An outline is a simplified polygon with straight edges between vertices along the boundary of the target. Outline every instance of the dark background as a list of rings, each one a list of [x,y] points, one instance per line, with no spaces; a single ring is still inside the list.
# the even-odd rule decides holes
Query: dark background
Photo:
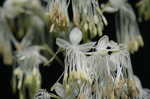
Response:
[[[131,55],[131,59],[134,73],[139,77],[141,81],[144,88],[150,88],[150,68],[149,70],[150,62],[150,35],[149,37],[150,29],[150,20],[148,21],[137,22],[139,23],[139,27],[141,32],[141,34],[144,40],[144,47],[139,49],[139,51]],[[17,99],[17,94],[13,94],[12,92],[11,85],[12,68],[13,67],[9,66],[3,65],[2,60],[2,56],[0,56],[0,99],[4,99],[2,98],[9,99]],[[58,65],[56,61],[54,61],[51,65],[50,67],[46,67],[40,66],[40,70],[42,75],[42,88],[49,90],[52,85],[57,79],[61,74],[63,70],[63,68],[62,67]],[[115,39],[114,22],[114,15],[112,14],[105,14],[108,20],[109,25],[105,28],[104,33],[110,36],[110,38],[115,40],[116,38]],[[140,0],[130,0],[133,7],[134,8],[135,8],[135,3]],[[1,6],[4,0],[0,0],[0,4]],[[138,18],[137,10],[138,9],[134,9],[136,13]]]

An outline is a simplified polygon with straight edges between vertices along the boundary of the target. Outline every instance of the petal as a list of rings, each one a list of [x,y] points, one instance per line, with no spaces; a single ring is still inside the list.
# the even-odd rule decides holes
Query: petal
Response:
[[[63,85],[57,82],[58,83],[54,83],[56,84],[51,88],[54,89],[59,96],[63,98],[65,97],[65,93]]]
[[[108,36],[104,35],[106,36],[104,36],[101,38],[100,39],[98,42],[97,46],[96,47],[97,50],[101,49],[105,49],[105,48],[108,44],[109,43],[109,39]]]
[[[70,45],[68,41],[67,43],[67,41],[60,38],[57,38],[56,40],[56,44],[61,48],[68,48]]]
[[[78,46],[80,50],[80,51],[85,52],[90,51],[93,47],[94,49],[94,47],[96,43],[97,42],[88,42],[90,43],[86,43]]]

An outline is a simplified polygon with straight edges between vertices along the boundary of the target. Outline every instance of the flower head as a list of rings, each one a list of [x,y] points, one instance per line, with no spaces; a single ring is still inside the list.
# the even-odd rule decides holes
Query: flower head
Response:
[[[40,47],[38,46],[29,46],[27,47],[26,45],[26,48],[21,49],[16,52],[16,60],[17,66],[14,71],[13,77],[14,85],[17,84],[16,82],[18,82],[17,88],[17,89],[21,91],[19,91],[20,98],[23,97],[25,98],[25,93],[24,88],[26,88],[30,90],[32,92],[29,92],[29,97],[33,97],[33,96],[37,90],[41,87],[41,77],[39,69],[39,65],[44,62],[45,62],[46,64],[47,60],[44,56],[40,55],[39,50],[40,52]],[[16,78],[19,80],[16,81],[15,77]]]
[[[102,35],[102,31],[105,23],[106,26],[107,23],[104,16],[103,15],[98,3],[98,1],[94,0],[72,0],[73,17],[73,23],[82,30],[83,33],[84,31],[84,37],[88,37],[89,36],[91,38],[95,37],[98,34],[100,36]],[[85,40],[87,40],[87,38],[82,38]],[[87,32],[89,31],[90,33]]]
[[[96,52],[92,54],[87,58],[88,60],[88,67],[92,67],[90,69],[90,74],[93,75],[94,75],[92,80],[94,84],[94,86],[100,86],[94,92],[97,97],[101,98],[112,97],[116,98],[118,97],[122,97],[123,99],[126,97],[139,97],[138,88],[136,83],[135,82],[131,64],[129,54],[125,47],[116,43],[112,41],[109,41],[109,39],[107,36],[103,36],[98,42],[95,48],[96,48]],[[130,95],[125,93],[128,92],[130,93]],[[99,93],[100,91],[100,94],[99,95],[95,93]],[[110,94],[107,94],[108,93]]]
[[[136,51],[141,47],[144,45],[142,37],[139,30],[138,25],[136,21],[136,17],[133,10],[131,6],[127,1],[128,0],[109,0],[109,1],[108,5],[103,7],[103,10],[107,12],[117,12],[115,16],[116,20],[115,18],[116,29],[117,39],[119,43],[125,44],[129,51],[130,52],[132,53]]]
[[[47,13],[49,21],[49,28],[50,32],[59,32],[66,31],[67,27],[68,29],[69,23],[68,8],[67,0],[60,0],[62,1],[58,0],[49,0],[48,3],[48,11]]]
[[[88,73],[88,68],[86,68],[86,58],[85,53],[91,49],[94,45],[96,43],[88,43],[80,45],[81,44],[79,44],[82,38],[82,33],[78,28],[74,28],[70,33],[70,42],[68,42],[62,39],[59,38],[58,37],[56,42],[57,44],[60,48],[64,48],[66,50],[65,67],[65,73],[64,75],[66,76],[65,81],[68,77],[68,79],[73,80],[78,79],[78,80],[82,79],[86,81],[90,81],[90,80],[87,73]],[[69,74],[68,72],[69,70]]]
[[[96,45],[91,46],[91,49],[96,49],[94,50],[87,50],[87,52],[82,52],[84,51],[80,50],[79,43],[70,43],[62,44],[65,43],[63,40],[59,39],[57,41],[58,46],[63,48],[66,49],[65,65],[64,76],[64,80],[63,84],[56,83],[53,87],[58,95],[62,98],[66,97],[66,99],[71,98],[76,99],[76,97],[80,98],[93,99],[106,99],[104,98],[115,99],[120,98],[124,99],[133,98],[138,99],[142,99],[142,97],[149,97],[147,91],[143,90],[139,81],[135,76],[133,73],[129,54],[125,46],[118,44],[113,41],[109,40],[108,36],[103,36],[98,42]],[[75,41],[80,41],[80,39],[76,39]],[[74,28],[71,32],[73,33]],[[63,41],[63,43],[61,42],[59,41]]]
[[[124,6],[122,6],[119,10],[118,14],[116,16],[116,25],[117,39],[119,42],[120,43],[125,44],[129,51],[132,53],[138,50],[140,46],[141,48],[144,45],[142,37],[139,30],[138,25],[136,22],[136,18],[132,8],[129,4],[125,3]],[[119,17],[119,21],[118,19]]]

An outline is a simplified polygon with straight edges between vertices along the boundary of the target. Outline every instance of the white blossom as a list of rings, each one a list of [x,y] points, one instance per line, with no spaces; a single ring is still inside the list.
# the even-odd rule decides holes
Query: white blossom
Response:
[[[85,32],[84,36],[90,35],[90,38],[92,38],[96,36],[97,35],[101,36],[102,34],[102,32],[104,25],[107,25],[107,22],[99,6],[98,1],[94,0],[72,0],[73,17],[73,23],[78,27],[84,32]],[[90,32],[88,35],[88,31]],[[84,38],[85,40],[88,38]]]
[[[52,32],[61,32],[67,30],[70,23],[68,12],[68,9],[69,3],[67,3],[67,0],[60,0],[62,1],[58,0],[49,0],[48,3],[47,9],[48,9],[47,13],[49,21],[49,31]]]
[[[116,27],[117,39],[119,43],[125,44],[129,51],[132,53],[138,50],[140,46],[141,48],[144,45],[142,37],[139,30],[138,25],[136,21],[136,17],[131,6],[127,3],[126,3],[121,7],[120,8],[116,16]]]
[[[88,77],[88,69],[86,67],[86,56],[84,55],[84,51],[85,52],[91,49],[95,43],[89,43],[81,45],[79,45],[80,42],[82,38],[82,33],[78,28],[74,28],[70,33],[70,39],[71,43],[68,42],[62,39],[59,38],[58,37],[56,42],[57,44],[60,48],[64,48],[66,50],[65,67],[65,74],[64,74],[67,78],[70,74],[70,79],[74,78],[75,77],[76,79],[80,79],[91,80]],[[69,70],[69,75],[68,73]]]

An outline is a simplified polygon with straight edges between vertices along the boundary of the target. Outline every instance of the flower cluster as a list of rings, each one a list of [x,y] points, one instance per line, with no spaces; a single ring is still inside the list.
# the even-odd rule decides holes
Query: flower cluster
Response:
[[[41,85],[41,76],[39,70],[39,66],[41,63],[45,63],[47,61],[45,57],[40,54],[41,47],[38,45],[45,43],[45,36],[44,32],[45,32],[46,17],[44,16],[44,12],[39,0],[6,0],[2,8],[0,8],[0,37],[0,48],[1,46],[0,54],[2,54],[4,58],[4,63],[7,64],[13,65],[13,71],[12,78],[13,88],[14,92],[18,92],[19,94],[19,98],[22,99],[26,98],[26,90],[28,90],[29,98],[33,97],[36,91],[36,90],[40,89]]]
[[[56,57],[57,62],[62,63],[56,55],[61,51],[61,49],[65,50],[65,56],[64,63],[65,63],[63,75],[63,80],[62,84],[57,81],[51,89],[56,91],[57,95],[51,94],[45,91],[46,90],[41,90],[35,95],[34,99],[50,99],[51,97],[55,98],[64,99],[148,99],[150,98],[148,89],[143,89],[138,78],[133,73],[129,55],[128,51],[132,52],[137,51],[139,47],[144,45],[143,40],[140,34],[136,20],[136,17],[134,13],[132,8],[126,0],[109,0],[108,4],[102,6],[98,0],[42,0],[48,3],[45,10],[41,5],[40,0],[5,0],[3,7],[0,7],[0,54],[2,54],[4,63],[5,64],[13,65],[13,76],[12,78],[14,91],[19,93],[21,99],[27,98],[26,95],[29,95],[29,98],[32,98],[36,92],[41,86],[41,77],[39,68],[40,64],[44,63],[49,64]],[[103,14],[105,12],[116,12],[116,31],[117,37],[119,44],[111,40],[106,36],[101,37],[98,42],[93,42],[89,40],[102,35],[103,29],[107,22]],[[52,55],[55,55],[48,62],[46,56],[39,54],[41,50],[45,50]],[[149,10],[144,2],[149,2],[149,0],[144,0],[139,3],[141,6],[140,12]],[[56,43],[60,49],[55,53],[52,51],[56,48],[54,43]],[[146,13],[141,13],[147,18],[150,16]],[[83,40],[84,44],[80,44]]]
[[[126,1],[128,0],[109,0],[109,4],[108,2],[107,6],[103,7],[103,10],[107,12],[117,12],[115,16],[116,32],[118,42],[124,44],[128,48],[129,52],[133,53],[134,52],[138,50],[138,49],[144,45],[143,39],[140,33],[137,22],[136,17],[134,13],[134,11],[130,4]]]
[[[107,25],[107,22],[104,16],[103,17],[103,13],[100,8],[97,0],[72,0],[73,17],[73,23],[78,27],[84,32],[83,36],[84,38],[82,39],[87,40],[89,36],[91,38],[92,38],[98,35],[101,36],[102,34],[102,32],[104,25]],[[92,34],[87,34],[90,33]]]
[[[124,6],[122,6],[119,10],[119,11],[116,16],[116,26],[117,38],[119,42],[120,43],[121,43],[125,44],[130,52],[132,53],[138,50],[140,46],[141,48],[144,45],[142,37],[139,30],[138,25],[136,21],[136,18],[132,8],[129,4],[125,3]]]
[[[48,3],[48,8],[47,15],[49,20],[48,25],[49,23],[49,31],[52,32],[59,32],[66,31],[68,29],[70,21],[69,19],[68,12],[68,7],[67,0],[60,0],[62,1],[58,0],[49,0]]]
[[[13,89],[14,91],[19,90],[19,97],[20,99],[24,99],[26,97],[25,93],[26,95],[26,89],[30,90],[29,91],[29,93],[28,93],[30,98],[32,98],[38,89],[40,89],[41,85],[41,77],[39,69],[39,65],[42,63],[46,63],[47,61],[47,60],[44,56],[40,55],[40,53],[41,47],[39,46],[28,46],[24,48],[17,51],[16,52],[16,64],[17,64],[13,72],[13,79],[12,77],[13,83]]]
[[[49,21],[49,31],[52,32],[67,32],[68,29],[72,28],[72,26],[76,26],[81,29],[82,32],[84,32],[83,36],[85,41],[88,40],[90,39],[88,38],[93,38],[97,36],[97,35],[101,36],[102,35],[102,31],[104,27],[104,25],[107,25],[107,22],[104,16],[103,17],[103,13],[101,10],[97,0],[68,0],[68,3],[67,0],[60,0],[62,1],[56,0],[49,0],[47,8],[48,8],[47,14]],[[67,13],[73,13],[73,16],[70,14]],[[70,10],[71,9],[73,10]]]
[[[33,1],[27,0],[6,0],[2,8],[0,8],[0,29],[0,46],[2,49],[0,51],[4,57],[4,63],[6,64],[10,64],[10,66],[13,62],[13,57],[12,44],[14,45],[17,50],[19,47],[18,43],[20,43],[16,40],[20,39],[19,40],[23,39],[23,37],[28,35],[28,39],[29,37],[31,39],[36,33],[37,37],[35,38],[34,36],[33,40],[34,44],[40,44],[43,39],[45,22],[45,18],[43,9],[38,0],[31,0]],[[41,39],[40,43],[36,40],[37,38]]]
[[[58,38],[57,40],[57,44],[60,48],[64,48],[66,57],[65,58],[65,67],[64,72],[63,83],[56,82],[52,88],[52,90],[55,90],[58,96],[57,98],[60,99],[146,99],[150,98],[148,92],[142,88],[140,82],[137,77],[133,74],[132,68],[128,51],[126,49],[123,45],[119,45],[113,41],[110,41],[108,37],[107,36],[103,36],[98,42],[93,42],[79,45],[80,41],[81,41],[82,33],[78,28],[73,28],[71,32],[70,33],[70,43],[62,39]],[[76,34],[75,38],[72,38],[74,34]]]

